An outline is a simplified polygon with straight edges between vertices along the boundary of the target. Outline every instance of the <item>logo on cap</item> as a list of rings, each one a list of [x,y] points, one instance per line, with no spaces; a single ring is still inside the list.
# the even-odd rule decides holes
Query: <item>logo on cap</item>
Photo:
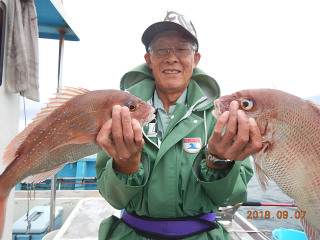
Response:
[[[184,138],[183,147],[186,152],[190,153],[194,153],[198,152],[201,148],[201,138]]]
[[[174,22],[182,26],[186,29],[193,35],[196,37],[197,37],[197,35],[194,27],[191,21],[185,16],[174,11],[167,11],[167,13],[164,19],[164,21],[167,21]]]

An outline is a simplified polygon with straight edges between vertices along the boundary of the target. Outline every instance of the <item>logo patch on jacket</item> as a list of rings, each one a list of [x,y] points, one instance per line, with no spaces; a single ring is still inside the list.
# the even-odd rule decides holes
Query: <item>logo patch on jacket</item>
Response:
[[[201,148],[201,138],[184,138],[183,147],[186,152],[190,153],[194,153],[198,152]]]

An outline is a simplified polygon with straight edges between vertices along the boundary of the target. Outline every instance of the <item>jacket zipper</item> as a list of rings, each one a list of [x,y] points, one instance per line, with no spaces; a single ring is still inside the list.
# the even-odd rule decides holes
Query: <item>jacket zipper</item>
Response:
[[[184,116],[171,128],[167,135],[172,131],[175,126],[183,120],[190,116],[192,112],[194,107],[200,102],[205,101],[203,100],[207,99],[207,97],[203,97],[199,99],[195,104],[191,106]]]
[[[142,127],[142,132],[143,134],[148,140],[150,142],[154,145],[159,149],[160,149],[161,144],[161,140],[159,145],[158,145],[148,138],[148,137],[145,133],[143,128]],[[159,143],[159,140],[157,137],[158,141]]]

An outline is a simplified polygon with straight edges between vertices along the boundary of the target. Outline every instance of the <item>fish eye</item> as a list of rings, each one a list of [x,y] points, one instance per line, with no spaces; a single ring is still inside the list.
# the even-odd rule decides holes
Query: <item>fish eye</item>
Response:
[[[241,108],[245,110],[249,110],[252,109],[253,105],[254,105],[254,101],[250,99],[243,99],[245,100],[241,100]]]
[[[135,111],[136,107],[134,104],[130,104],[126,107],[128,107],[130,111],[131,112]]]
[[[137,106],[138,105],[134,103],[133,100],[129,100],[124,104],[126,105],[123,105],[128,107],[130,112],[132,112],[136,110]]]

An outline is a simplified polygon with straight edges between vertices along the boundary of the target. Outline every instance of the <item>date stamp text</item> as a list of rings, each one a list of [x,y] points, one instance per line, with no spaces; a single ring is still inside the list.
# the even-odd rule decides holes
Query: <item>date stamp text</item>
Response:
[[[270,215],[270,211],[247,211],[248,217],[247,215],[247,219],[255,219],[259,218],[263,219],[289,219],[287,218],[296,219],[303,219],[305,215],[306,211],[295,211],[294,215],[290,216],[289,217],[288,211],[277,211],[277,212],[276,216],[272,216]]]

